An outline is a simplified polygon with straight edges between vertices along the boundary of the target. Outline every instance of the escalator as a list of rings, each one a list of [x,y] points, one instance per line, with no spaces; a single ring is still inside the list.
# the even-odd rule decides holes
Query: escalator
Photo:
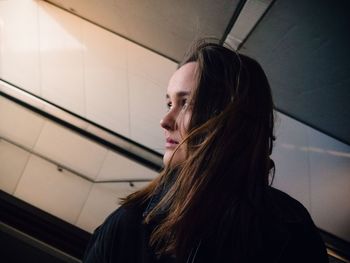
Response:
[[[1,262],[80,262],[94,227],[101,223],[104,216],[117,207],[116,202],[116,196],[112,196],[102,191],[110,191],[109,186],[114,184],[113,190],[120,189],[120,196],[125,195],[128,191],[137,189],[152,179],[161,168],[162,162],[161,154],[88,120],[76,115],[26,92],[8,82],[0,81],[0,108],[9,105],[34,114],[45,120],[47,132],[50,136],[54,136],[56,132],[60,131],[57,136],[66,136],[86,141],[89,145],[93,144],[106,150],[104,154],[106,160],[124,160],[120,163],[123,168],[133,166],[140,167],[135,174],[115,177],[107,176],[98,176],[91,174],[82,166],[71,164],[64,158],[46,151],[39,147],[41,141],[36,139],[35,146],[31,146],[5,132],[0,133],[0,149],[10,149],[14,152],[21,152],[25,156],[31,156],[24,160],[26,170],[33,163],[43,163],[58,178],[68,176],[86,186],[84,201],[79,216],[66,216],[66,210],[62,209],[55,214],[55,207],[51,207],[32,198],[26,198],[25,191],[12,192],[0,184],[1,189],[0,194],[0,234]],[[327,246],[330,262],[350,262],[350,244],[329,233],[319,230]],[[94,194],[94,198],[101,196],[103,202],[107,200],[111,201],[111,205],[102,211],[103,216],[98,216],[99,211],[93,210],[94,214],[87,208],[94,205],[99,206],[88,198]],[[82,220],[81,217],[90,218],[94,215],[99,219],[94,221]],[[99,175],[104,174],[104,165],[98,168]],[[17,182],[13,184],[17,190],[23,186]],[[48,179],[38,176],[38,182]],[[43,127],[40,136],[44,136],[45,131]],[[74,148],[74,141],[71,145],[66,145]],[[141,173],[147,176],[136,176]],[[31,174],[36,174],[34,169]],[[2,121],[0,125],[6,125]]]
[[[161,170],[162,158],[161,154],[107,129],[47,102],[4,81],[0,81],[0,172],[0,244],[2,255],[1,262],[79,262],[94,228],[101,223],[105,216],[118,207],[118,198],[138,189],[152,179]],[[57,199],[66,198],[64,194],[68,196],[60,209],[51,204],[52,200],[42,200],[52,197]],[[36,139],[21,138],[14,130],[19,130],[26,136],[36,130]],[[84,163],[71,162],[69,156],[75,151],[76,160],[85,159]],[[91,164],[100,155],[104,156],[97,167]],[[46,141],[52,144],[51,150],[43,147]],[[79,203],[80,212],[71,211],[78,206],[69,203]],[[66,151],[63,155],[55,150],[60,147]],[[24,125],[28,121],[35,124],[28,128]],[[72,189],[71,182],[77,185],[76,189]],[[21,173],[21,181],[15,177]],[[59,145],[61,141],[66,141],[65,145]],[[32,190],[28,186],[28,182],[32,184]],[[78,196],[79,202],[72,198]],[[60,182],[64,189],[59,189]],[[77,150],[80,145],[82,149]],[[118,192],[115,196],[114,191]]]
[[[32,206],[5,193],[0,190],[0,209],[1,213],[0,224],[0,245],[2,253],[2,262],[6,263],[9,262],[34,262],[67,263],[76,263],[81,262],[82,256],[91,234],[65,222]],[[330,263],[338,263],[349,262],[349,244],[330,235],[321,231],[321,235],[326,242]]]
[[[0,208],[1,212],[0,225],[0,232],[1,262],[48,262],[52,263],[71,262],[80,262],[83,252],[91,234],[52,215],[4,192],[0,190]]]

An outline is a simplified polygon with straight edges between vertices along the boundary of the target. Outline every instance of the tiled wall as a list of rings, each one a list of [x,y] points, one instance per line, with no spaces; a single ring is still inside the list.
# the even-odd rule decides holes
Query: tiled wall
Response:
[[[137,182],[130,185],[127,181],[133,179],[150,180],[155,177],[157,173],[129,159],[98,144],[80,136],[74,132],[40,116],[0,96],[0,189],[7,192],[71,223],[90,231],[100,224],[106,216],[119,206],[118,198],[134,191],[147,183]],[[96,181],[125,180],[121,183],[93,183],[86,179],[91,179]]]
[[[0,5],[0,77],[43,98],[125,136],[129,137],[159,152],[163,152],[164,140],[163,135],[159,122],[165,111],[165,96],[165,92],[170,75],[176,70],[177,64],[163,57],[64,11],[42,1],[26,0],[1,0]]]
[[[282,114],[277,114],[276,131],[277,138],[274,151],[272,157],[275,161],[276,165],[276,174],[274,184],[275,187],[283,190],[304,204],[311,214],[316,224],[321,228],[350,242],[350,146],[340,142],[326,135],[296,121]]]

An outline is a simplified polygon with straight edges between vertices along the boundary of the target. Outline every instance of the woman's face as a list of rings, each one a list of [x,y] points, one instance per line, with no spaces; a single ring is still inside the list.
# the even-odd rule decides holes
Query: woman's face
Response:
[[[187,104],[191,93],[196,87],[195,70],[197,63],[195,62],[191,62],[182,66],[174,73],[169,82],[166,97],[166,102],[168,110],[160,123],[165,133],[165,153],[163,159],[164,165],[168,165],[171,158],[177,146],[179,145],[186,135],[187,130],[191,114],[191,107]],[[186,146],[184,142],[175,153],[171,163],[172,166],[179,164],[186,159]]]

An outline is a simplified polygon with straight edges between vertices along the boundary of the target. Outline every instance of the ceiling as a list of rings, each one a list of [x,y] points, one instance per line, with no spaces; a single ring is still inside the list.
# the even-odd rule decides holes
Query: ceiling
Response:
[[[350,144],[350,36],[349,32],[350,24],[349,14],[350,2],[346,0],[310,0],[306,1],[284,0],[276,0],[269,10],[242,45],[240,51],[257,59],[262,65],[266,72],[272,88],[276,106],[278,110],[345,143]]]
[[[239,51],[255,58],[261,63],[267,74],[271,84],[277,109],[286,114],[345,143],[350,144],[350,48],[350,36],[347,32],[350,27],[347,11],[350,5],[348,0],[310,0],[306,1],[284,0],[275,0],[271,6],[271,0],[181,0],[175,1],[161,0],[46,0],[53,4],[162,55],[174,61],[180,61],[189,44],[197,37],[206,36],[214,37],[240,47]]]
[[[206,0],[126,0],[48,0],[50,3],[67,10],[132,41],[163,55],[174,61],[181,61],[184,52],[192,41],[196,38],[204,35],[222,39],[225,35],[235,11],[244,1],[238,0],[222,0],[218,1]]]

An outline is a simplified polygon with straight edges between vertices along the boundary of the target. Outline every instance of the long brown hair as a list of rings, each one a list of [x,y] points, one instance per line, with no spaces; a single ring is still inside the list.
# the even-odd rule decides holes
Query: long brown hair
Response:
[[[231,258],[237,260],[247,259],[261,248],[261,236],[259,216],[269,182],[269,175],[273,163],[268,156],[272,153],[274,116],[271,90],[264,72],[261,67],[255,60],[215,43],[202,40],[197,42],[187,53],[180,66],[190,62],[197,62],[197,88],[191,93],[190,104],[192,113],[186,138],[187,159],[176,168],[175,177],[165,193],[161,196],[158,203],[145,218],[145,223],[153,222],[159,213],[164,214],[151,235],[150,244],[160,254],[174,254],[179,262],[185,262],[202,241],[209,245],[213,255],[218,259],[225,257],[223,251],[232,250]],[[148,187],[129,196],[123,201],[124,205],[128,205],[146,201],[159,192],[174,174],[174,169],[170,163]]]

